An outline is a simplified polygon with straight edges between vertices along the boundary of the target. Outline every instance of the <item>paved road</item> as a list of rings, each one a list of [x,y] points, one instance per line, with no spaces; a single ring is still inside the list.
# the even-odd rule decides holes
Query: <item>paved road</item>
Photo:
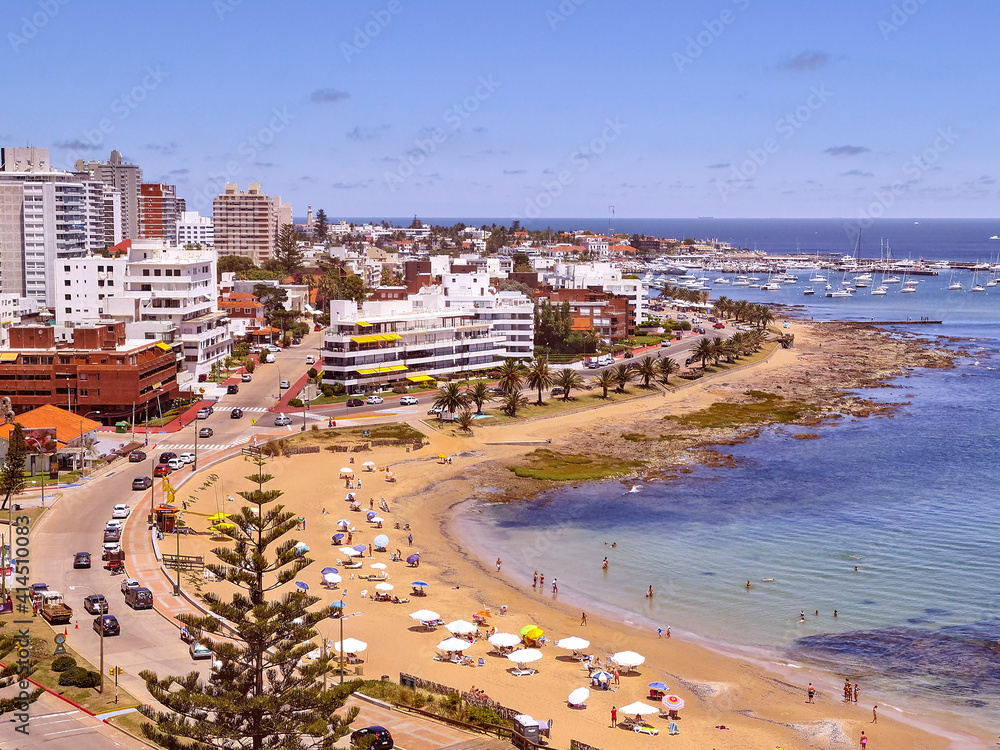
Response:
[[[126,750],[148,750],[148,745],[47,693],[31,705],[27,736],[15,730],[15,724],[11,721],[0,722],[0,750],[25,750],[29,748],[43,746],[52,750],[104,750],[108,748],[122,748]]]

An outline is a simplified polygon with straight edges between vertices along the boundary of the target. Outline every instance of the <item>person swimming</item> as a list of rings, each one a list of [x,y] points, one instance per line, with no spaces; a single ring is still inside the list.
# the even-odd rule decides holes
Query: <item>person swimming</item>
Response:
[[[752,585],[750,580],[748,580],[746,584],[746,588],[748,589],[752,588]]]

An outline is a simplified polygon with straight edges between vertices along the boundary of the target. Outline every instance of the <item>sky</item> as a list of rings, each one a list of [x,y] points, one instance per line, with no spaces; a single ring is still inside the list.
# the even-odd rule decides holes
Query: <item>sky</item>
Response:
[[[455,0],[264,3],[254,0],[175,0],[169,3],[69,0],[7,0],[0,26],[0,145],[49,147],[54,164],[70,169],[77,158],[106,159],[113,148],[142,167],[145,181],[174,183],[190,209],[211,213],[211,200],[228,182],[261,184],[264,192],[291,202],[298,217],[310,204],[330,217],[604,217],[613,204],[618,217],[993,217],[997,210],[999,47],[995,37],[1000,5],[987,1],[946,3],[941,0],[708,0],[704,1],[514,0],[491,4]]]

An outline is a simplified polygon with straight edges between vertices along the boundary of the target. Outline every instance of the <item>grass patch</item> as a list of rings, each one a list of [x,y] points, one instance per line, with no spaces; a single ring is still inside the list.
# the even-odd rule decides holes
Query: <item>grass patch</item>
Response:
[[[755,400],[751,402],[735,403],[716,403],[707,408],[676,419],[681,426],[717,429],[779,423],[784,424],[800,422],[808,412],[813,411],[813,407],[805,403],[787,400],[775,394],[758,391],[749,391],[744,394]]]
[[[394,439],[417,440],[424,438],[423,433],[404,423],[372,425],[368,427],[355,427],[336,430],[344,435],[356,440],[365,439]],[[362,434],[362,430],[368,430],[369,434],[366,438]]]
[[[672,434],[652,437],[639,433],[629,433],[621,435],[625,440],[631,442],[663,442],[679,440],[687,440],[689,436]]]
[[[640,461],[623,461],[612,457],[561,453],[547,449],[538,449],[525,456],[526,464],[509,467],[518,477],[554,481],[584,481],[607,478],[624,474],[644,466]]]

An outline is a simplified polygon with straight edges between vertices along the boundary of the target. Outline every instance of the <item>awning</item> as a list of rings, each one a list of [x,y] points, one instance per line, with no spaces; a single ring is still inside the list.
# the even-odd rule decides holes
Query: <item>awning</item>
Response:
[[[375,343],[381,340],[379,336],[375,335],[366,335],[362,336],[352,336],[351,339],[352,342],[360,344],[365,343]]]
[[[406,379],[412,382],[421,382],[437,380],[429,375],[419,374],[417,375],[409,375]]]
[[[369,322],[357,322],[356,326],[363,327],[371,327],[374,325]]]
[[[4,362],[9,363],[16,362],[16,361],[20,353],[14,352],[0,352],[0,362]]]
[[[157,342],[156,346],[161,349],[165,351],[172,351],[172,347],[169,345],[163,342]]]
[[[394,333],[390,333],[388,334],[383,334],[379,335],[379,339],[386,341],[393,341],[402,339],[401,335]]]
[[[369,369],[358,370],[358,375],[370,375],[393,372],[402,372],[408,368],[404,365],[386,365],[381,367]]]

